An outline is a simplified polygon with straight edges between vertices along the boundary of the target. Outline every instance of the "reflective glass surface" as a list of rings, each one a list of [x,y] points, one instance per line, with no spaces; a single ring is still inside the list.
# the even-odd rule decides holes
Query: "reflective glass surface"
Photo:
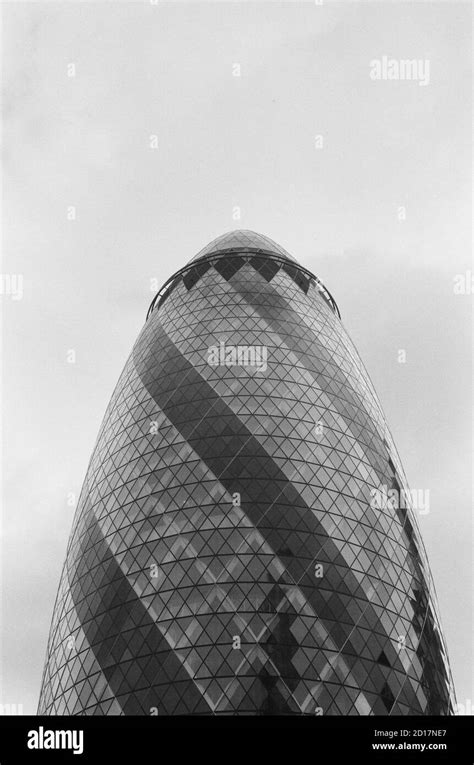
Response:
[[[198,254],[202,268],[181,279],[151,313],[130,354],[107,409],[90,462],[77,509],[53,615],[39,705],[43,714],[243,714],[406,715],[451,714],[455,698],[429,570],[413,510],[409,507],[373,506],[374,490],[407,488],[403,470],[370,379],[338,316],[318,287],[295,263],[286,269],[267,252],[286,253],[264,236],[267,257],[252,257],[246,250],[258,246],[247,231],[221,237]],[[232,247],[233,253],[212,263],[204,262],[210,253]]]

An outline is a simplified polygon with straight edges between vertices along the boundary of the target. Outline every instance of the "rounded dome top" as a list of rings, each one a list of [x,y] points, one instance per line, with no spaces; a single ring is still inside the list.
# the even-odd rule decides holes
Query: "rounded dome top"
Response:
[[[221,235],[212,241],[202,249],[192,258],[190,262],[194,261],[210,254],[232,249],[246,249],[248,248],[269,251],[281,256],[285,257],[294,262],[298,262],[286,250],[267,236],[248,230],[238,229]]]
[[[147,313],[147,320],[155,309],[161,306],[178,284],[183,282],[189,291],[212,266],[228,281],[245,263],[249,263],[269,282],[280,270],[285,271],[306,294],[310,284],[317,285],[322,297],[340,319],[340,312],[333,298],[320,279],[299,264],[299,262],[282,247],[269,237],[250,230],[238,229],[220,235],[203,248],[183,267],[169,278],[155,295]]]

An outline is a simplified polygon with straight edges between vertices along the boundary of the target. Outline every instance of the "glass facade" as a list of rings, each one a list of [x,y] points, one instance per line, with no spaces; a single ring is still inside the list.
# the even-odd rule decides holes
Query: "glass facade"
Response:
[[[453,714],[454,692],[429,568],[410,501],[392,502],[387,495],[402,496],[408,485],[371,381],[341,322],[337,305],[322,283],[271,240],[252,232],[238,231],[217,238],[168,281],[155,298],[107,409],[87,472],[73,524],[52,621],[38,711],[43,714],[151,715],[155,714],[414,715]]]

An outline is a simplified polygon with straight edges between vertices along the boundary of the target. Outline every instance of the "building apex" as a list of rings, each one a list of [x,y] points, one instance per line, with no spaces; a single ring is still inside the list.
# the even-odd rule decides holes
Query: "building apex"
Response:
[[[203,248],[192,258],[190,262],[197,260],[212,253],[216,253],[235,248],[246,249],[246,248],[259,249],[272,252],[278,255],[285,257],[294,262],[297,262],[295,258],[288,253],[285,249],[268,237],[250,230],[238,229],[223,234],[213,240]]]

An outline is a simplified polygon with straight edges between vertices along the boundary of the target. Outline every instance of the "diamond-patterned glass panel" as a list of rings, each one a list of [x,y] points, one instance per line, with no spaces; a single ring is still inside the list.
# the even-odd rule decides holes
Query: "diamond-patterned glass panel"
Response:
[[[53,615],[39,705],[39,713],[116,715],[165,714],[407,715],[452,714],[454,697],[446,650],[439,623],[433,585],[413,509],[372,501],[377,493],[407,490],[406,480],[375,391],[335,309],[318,282],[271,239],[240,230],[216,239],[196,256],[192,265],[156,302],[124,368],[106,412],[91,459],[76,512]]]

